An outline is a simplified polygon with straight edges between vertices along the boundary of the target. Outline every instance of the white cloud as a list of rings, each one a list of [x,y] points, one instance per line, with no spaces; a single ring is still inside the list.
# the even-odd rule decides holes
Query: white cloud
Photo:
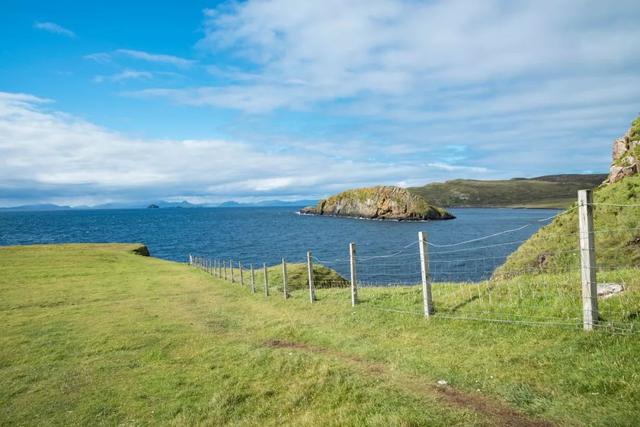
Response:
[[[254,64],[258,71],[243,82],[246,73],[239,71],[239,78],[230,77],[231,84],[220,87],[200,87],[177,91],[149,93],[196,105],[226,106],[252,112],[262,112],[280,108],[296,108],[329,100],[359,98],[370,105],[371,95],[394,99],[420,110],[443,102],[442,98],[455,92],[464,98],[475,96],[480,87],[489,98],[494,86],[517,84],[523,81],[549,83],[569,79],[596,76],[615,76],[622,72],[629,73],[640,54],[640,28],[634,23],[640,7],[636,1],[621,1],[606,5],[598,1],[534,2],[517,1],[508,3],[496,0],[471,2],[462,0],[423,2],[384,0],[328,1],[319,3],[290,0],[268,0],[226,4],[205,12],[205,37],[197,44],[201,50],[216,55],[223,53],[237,56]],[[528,99],[520,103],[526,107]]]
[[[390,162],[355,160],[339,161],[317,152],[273,153],[244,142],[215,139],[199,140],[156,140],[133,138],[98,126],[70,115],[40,108],[47,100],[24,94],[0,93],[0,204],[40,201],[63,201],[67,203],[78,203],[92,196],[96,202],[117,198],[138,200],[156,197],[185,197],[202,200],[218,200],[233,197],[285,197],[293,195],[325,195],[337,190],[374,183],[395,183],[408,176],[417,177],[425,171],[418,163],[395,164]]]
[[[61,35],[73,38],[76,37],[74,32],[55,23],[51,22],[35,22],[33,26],[34,28],[52,33]]]
[[[119,82],[129,80],[148,80],[154,78],[154,73],[147,71],[143,71],[126,69],[119,72],[110,76],[100,75],[95,76],[93,80],[94,82],[99,83],[108,80],[115,82]]]
[[[103,52],[99,52],[97,53],[89,54],[84,56],[83,58],[89,60],[94,61],[100,63],[107,63],[111,61],[111,55],[108,53]]]
[[[117,49],[114,53],[132,58],[150,62],[170,64],[179,67],[189,67],[195,63],[195,61],[171,55],[150,53],[145,51],[125,49]]]
[[[442,162],[433,162],[426,165],[431,168],[442,170],[450,172],[472,172],[485,173],[489,171],[489,169],[484,167],[478,167],[459,165],[454,165]]]

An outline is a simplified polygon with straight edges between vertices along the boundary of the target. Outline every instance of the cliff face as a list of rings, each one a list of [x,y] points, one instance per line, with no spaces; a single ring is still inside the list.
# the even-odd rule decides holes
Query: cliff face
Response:
[[[432,206],[422,197],[412,194],[407,190],[402,188],[389,186],[379,186],[375,187],[349,190],[323,200],[315,207],[304,208],[300,212],[304,214],[329,215],[378,219],[405,220],[428,220],[451,219],[456,218],[442,208]]]
[[[613,161],[607,183],[611,184],[617,182],[626,177],[640,173],[640,116],[634,120],[630,129],[622,137],[615,140],[613,146]]]

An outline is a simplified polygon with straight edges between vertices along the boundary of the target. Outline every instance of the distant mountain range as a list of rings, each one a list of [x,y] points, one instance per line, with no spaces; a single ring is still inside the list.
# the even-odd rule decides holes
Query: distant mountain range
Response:
[[[423,197],[431,204],[442,207],[510,207],[565,208],[576,200],[576,190],[597,187],[607,178],[607,174],[561,174],[527,178],[515,178],[507,180],[474,180],[460,179],[437,183],[431,183],[424,186],[407,188],[412,193]],[[178,202],[156,201],[133,203],[109,203],[92,206],[63,206],[52,204],[35,204],[4,208],[0,208],[0,211],[50,211],[90,209],[143,209],[152,206],[160,208],[199,208],[210,207],[233,208],[268,207],[304,207],[317,205],[318,200],[298,200],[292,201],[267,200],[251,203],[228,201],[217,204],[195,204],[185,201]]]
[[[164,208],[203,208],[210,207],[233,208],[266,207],[301,207],[316,204],[318,200],[297,200],[293,201],[271,200],[267,200],[253,203],[245,203],[233,201],[229,201],[217,204],[195,204],[185,201],[178,202],[158,201],[143,203],[109,203],[90,206],[85,205],[72,207],[53,204],[34,204],[11,207],[0,207],[0,211],[51,211],[74,210],[94,210],[117,209],[142,209],[151,207]]]

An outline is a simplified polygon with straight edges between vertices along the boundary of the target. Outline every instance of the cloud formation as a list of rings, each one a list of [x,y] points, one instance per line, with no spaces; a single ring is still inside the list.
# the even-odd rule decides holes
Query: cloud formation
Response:
[[[286,117],[290,113],[312,117],[309,121],[351,120],[352,127],[342,125],[335,133],[342,139],[366,136],[369,151],[390,151],[424,159],[424,164],[465,175],[485,169],[510,169],[516,176],[589,170],[607,170],[610,140],[624,130],[640,109],[640,43],[640,28],[635,21],[640,12],[640,2],[629,0],[607,3],[591,0],[550,1],[462,1],[328,0],[322,3],[287,0],[228,2],[204,12],[204,36],[196,45],[205,58],[231,57],[235,67],[216,64],[210,67],[211,84],[194,84],[189,87],[153,87],[126,93],[140,98],[163,98],[182,105],[234,110],[265,118]],[[440,146],[465,145],[468,149],[465,155],[450,159],[450,153],[437,153]],[[323,127],[318,133],[334,131]]]
[[[98,75],[94,77],[93,82],[100,83],[106,80],[115,82],[119,82],[129,80],[148,80],[153,78],[154,73],[147,71],[141,71],[137,70],[125,69],[115,74],[107,76],[103,75]]]
[[[149,62],[170,64],[179,67],[188,67],[194,64],[195,61],[171,55],[161,54],[156,54],[138,50],[122,49],[118,49],[114,53]]]
[[[424,2],[383,0],[346,2],[338,0],[318,3],[289,0],[267,0],[226,4],[205,11],[205,37],[197,43],[199,48],[214,55],[226,53],[248,62],[255,71],[252,79],[226,85],[147,93],[153,95],[167,96],[185,104],[222,106],[253,112],[262,112],[282,108],[298,108],[338,99],[353,100],[359,106],[374,103],[381,111],[402,104],[405,110],[449,109],[451,99],[467,102],[482,98],[491,108],[514,89],[521,108],[541,107],[541,98],[528,99],[538,85],[549,86],[568,78],[586,81],[595,76],[636,76],[628,66],[638,64],[640,31],[633,18],[640,12],[637,2],[624,0],[610,4],[594,1],[552,2],[454,1]],[[543,101],[550,105],[560,97],[551,97]]]
[[[44,201],[77,204],[165,198],[205,201],[218,201],[233,198],[266,198],[270,197],[301,198],[310,195],[322,195],[344,188],[373,182],[396,183],[410,176],[419,176],[424,167],[418,163],[395,164],[391,162],[346,159],[338,161],[329,154],[322,154],[316,151],[290,153],[284,152],[275,153],[244,142],[215,139],[199,140],[154,140],[134,138],[103,128],[68,114],[50,110],[51,101],[26,94],[0,93],[0,205],[12,205]]]
[[[61,35],[73,38],[77,35],[72,31],[57,24],[52,22],[35,22],[33,26],[34,28],[45,31],[55,34]]]

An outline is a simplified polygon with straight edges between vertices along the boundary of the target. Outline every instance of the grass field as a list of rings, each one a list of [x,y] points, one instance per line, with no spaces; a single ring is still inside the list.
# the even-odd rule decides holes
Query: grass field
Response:
[[[305,290],[294,291],[288,301],[275,291],[267,298],[185,265],[132,254],[136,246],[107,244],[0,247],[0,425],[381,425],[635,425],[640,417],[640,336],[513,324],[449,320],[376,310],[384,296],[403,302],[414,289],[362,290],[362,304],[352,309],[346,289],[319,289],[317,304],[310,304]],[[445,300],[449,292],[445,286],[435,294],[436,302]],[[630,271],[627,278],[637,296],[638,280]]]

